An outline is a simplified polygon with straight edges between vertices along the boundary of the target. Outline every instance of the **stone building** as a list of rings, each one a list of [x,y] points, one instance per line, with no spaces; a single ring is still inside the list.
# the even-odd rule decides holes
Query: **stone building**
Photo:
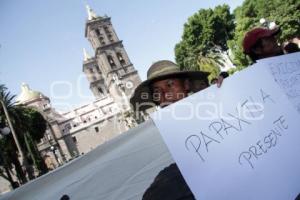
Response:
[[[87,5],[88,18],[85,25],[85,36],[91,44],[95,52],[95,56],[90,56],[84,48],[83,71],[89,81],[90,89],[95,97],[95,101],[64,113],[59,113],[51,106],[50,99],[41,93],[30,89],[27,84],[22,84],[21,89],[21,94],[16,98],[17,103],[38,109],[43,115],[47,121],[48,127],[45,136],[38,145],[38,148],[44,158],[49,169],[53,169],[69,160],[80,155],[88,152],[99,145],[113,138],[137,124],[135,120],[131,115],[132,111],[129,104],[129,98],[135,88],[141,81],[137,72],[130,60],[122,43],[118,37],[114,29],[110,18],[106,16],[97,16],[91,8]]]

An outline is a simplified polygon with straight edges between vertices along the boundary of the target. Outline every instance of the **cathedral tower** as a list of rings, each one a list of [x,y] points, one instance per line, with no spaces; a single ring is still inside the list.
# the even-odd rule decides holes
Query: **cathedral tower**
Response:
[[[95,56],[93,57],[88,56],[85,51],[85,59],[83,67],[85,72],[88,76],[90,87],[96,97],[101,97],[101,95],[107,95],[108,93],[114,98],[117,103],[121,102],[126,103],[136,87],[141,81],[137,72],[130,60],[124,47],[121,40],[119,39],[111,22],[111,18],[106,16],[97,16],[93,10],[87,5],[88,18],[85,29],[85,36],[91,44],[95,52]]]

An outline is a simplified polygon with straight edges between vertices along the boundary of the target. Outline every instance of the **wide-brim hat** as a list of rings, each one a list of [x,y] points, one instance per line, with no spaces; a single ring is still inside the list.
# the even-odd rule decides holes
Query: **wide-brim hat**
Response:
[[[188,79],[196,81],[199,80],[203,80],[207,82],[207,78],[210,73],[201,71],[181,71],[179,67],[179,66],[172,62],[167,60],[163,60],[155,62],[151,65],[147,73],[147,80],[143,81],[140,85],[138,85],[134,92],[134,93],[130,99],[130,102],[134,109],[137,110],[141,111],[147,109],[156,105],[154,101],[153,100],[153,96],[151,92],[151,88],[150,87],[153,82],[170,78],[179,78]]]
[[[269,37],[277,34],[280,32],[280,28],[278,27],[276,27],[273,29],[262,28],[258,27],[260,28],[255,28],[247,32],[244,37],[242,45],[243,45],[243,49],[244,53],[249,54],[251,53],[251,50],[255,45],[261,38]]]

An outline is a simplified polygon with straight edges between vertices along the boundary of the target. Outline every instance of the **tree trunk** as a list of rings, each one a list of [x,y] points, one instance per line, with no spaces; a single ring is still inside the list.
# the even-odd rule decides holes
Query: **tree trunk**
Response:
[[[10,173],[10,171],[8,167],[6,166],[4,166],[5,171],[7,175],[7,179],[10,183],[13,189],[16,189],[18,187],[15,183]]]
[[[0,176],[1,176],[8,181],[9,181],[13,189],[15,189],[16,188],[12,177],[10,173],[10,171],[8,167],[8,165],[2,153],[2,150],[0,150],[0,156],[2,161],[3,167],[6,173],[6,175],[1,172],[3,171],[0,171]]]
[[[27,181],[26,176],[19,161],[18,156],[16,153],[17,152],[13,152],[10,154],[13,164],[14,164],[17,176],[20,182],[20,183],[25,184]]]
[[[33,161],[34,165],[39,171],[39,175],[47,173],[48,171],[47,167],[40,155],[38,150],[30,134],[26,133],[25,134],[25,140],[26,146]]]
[[[36,167],[36,161],[34,156],[33,155],[32,150],[28,136],[30,135],[28,133],[24,133],[24,138],[26,146],[31,158],[32,158],[33,163]],[[30,180],[31,180],[35,178],[34,174],[34,170],[33,167],[29,168],[28,166],[27,173]]]

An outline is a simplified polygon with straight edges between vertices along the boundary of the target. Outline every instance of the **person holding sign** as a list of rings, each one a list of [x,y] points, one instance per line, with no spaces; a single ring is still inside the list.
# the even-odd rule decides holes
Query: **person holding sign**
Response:
[[[180,71],[179,67],[173,62],[167,60],[163,60],[155,63],[150,67],[147,73],[147,80],[141,83],[136,89],[130,101],[134,108],[139,111],[146,109],[152,106],[164,107],[176,102],[186,97],[191,93],[202,90],[208,87],[209,85],[207,77],[208,77],[209,73],[200,71]],[[143,196],[143,200],[157,199],[172,200],[191,200],[195,199],[190,189],[189,188],[175,163],[173,163],[159,173],[152,184],[146,191]]]
[[[166,60],[162,60],[152,64],[147,73],[147,80],[143,82],[136,88],[134,93],[130,100],[131,104],[135,111],[143,111],[149,108],[157,106],[164,107],[177,101],[185,97],[190,93],[196,92],[201,90],[209,86],[207,76],[210,74],[206,72],[194,71],[181,71],[179,67],[174,63],[170,61]]]

